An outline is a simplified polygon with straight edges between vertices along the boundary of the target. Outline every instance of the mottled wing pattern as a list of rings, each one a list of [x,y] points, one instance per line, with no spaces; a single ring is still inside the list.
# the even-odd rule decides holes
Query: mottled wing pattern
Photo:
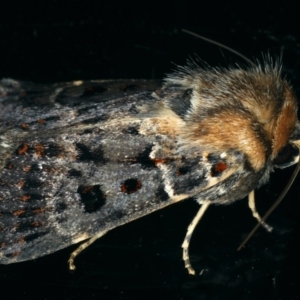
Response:
[[[33,259],[53,252],[88,238],[99,232],[109,230],[181,200],[192,197],[201,202],[208,199],[216,203],[233,201],[244,196],[257,185],[262,173],[258,172],[250,178],[251,172],[243,169],[244,155],[230,150],[225,156],[221,153],[203,153],[187,147],[181,152],[179,140],[175,132],[188,110],[191,92],[182,90],[158,90],[159,82],[138,80],[126,81],[93,81],[46,85],[41,85],[5,79],[0,84],[0,262],[4,264]],[[183,100],[182,104],[172,105],[163,101],[165,92]]]
[[[150,94],[157,86],[158,82],[144,81],[104,81],[78,82],[60,85],[36,85],[9,80],[2,80],[0,87],[0,136],[1,140],[0,149],[1,164],[0,181],[0,231],[1,263],[8,263],[31,259],[53,252],[93,235],[103,228],[115,227],[166,205],[171,201],[164,190],[159,167],[148,157],[154,142],[150,137],[146,139],[138,134],[138,122],[125,120],[138,114],[138,106],[153,101]]]

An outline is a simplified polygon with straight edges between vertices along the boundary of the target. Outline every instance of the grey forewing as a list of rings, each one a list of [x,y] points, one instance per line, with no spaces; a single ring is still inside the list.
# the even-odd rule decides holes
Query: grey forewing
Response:
[[[79,87],[73,86],[65,90],[58,85],[42,87],[37,85],[7,81],[1,88],[1,148],[2,169],[0,175],[0,198],[1,262],[6,263],[30,259],[56,251],[84,238],[91,236],[103,228],[115,227],[167,205],[170,200],[164,189],[159,168],[150,160],[149,155],[156,137],[145,138],[138,134],[138,122],[122,123],[122,118],[137,115],[139,106],[156,100],[151,97],[152,90],[157,87],[155,82],[134,81],[128,82],[121,81],[117,82],[101,81],[101,87],[96,89],[102,93],[95,95],[89,84],[81,94]],[[120,118],[120,124],[103,128],[99,124]]]
[[[0,161],[1,165],[0,180],[0,263],[8,263],[32,259],[61,249],[91,236],[100,231],[114,228],[176,202],[176,196],[188,197],[193,196],[199,200],[209,198],[227,200],[243,196],[258,183],[258,177],[239,191],[240,180],[246,180],[248,173],[242,177],[237,174],[216,185],[213,190],[206,189],[209,178],[222,176],[213,170],[220,160],[220,152],[209,164],[204,161],[201,154],[195,155],[194,150],[187,151],[185,156],[177,156],[177,138],[164,137],[160,134],[141,135],[138,131],[142,121],[139,116],[144,107],[149,107],[161,99],[151,93],[160,87],[158,82],[138,80],[126,81],[94,81],[79,83],[44,85],[37,85],[9,80],[2,80],[0,87]],[[182,105],[170,107],[179,115],[183,115],[189,108],[189,91]],[[233,194],[225,195],[229,185]]]

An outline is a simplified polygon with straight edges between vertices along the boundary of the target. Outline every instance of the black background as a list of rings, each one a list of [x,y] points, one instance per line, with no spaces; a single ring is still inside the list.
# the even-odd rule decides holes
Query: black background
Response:
[[[0,31],[0,76],[43,83],[84,79],[142,78],[159,79],[174,69],[174,64],[184,65],[188,57],[198,56],[211,65],[227,65],[234,62],[245,63],[226,51],[181,32],[183,27],[232,47],[250,58],[261,58],[263,53],[270,52],[273,57],[278,57],[283,52],[284,73],[291,82],[299,98],[300,61],[298,8],[285,1],[276,6],[271,2],[258,3],[247,1],[221,3],[214,1],[154,1],[145,2],[89,1],[25,1],[1,5]],[[16,299],[189,299],[300,299],[298,272],[300,266],[299,255],[299,205],[300,181],[299,177],[281,205],[267,221],[275,228],[271,234],[261,228],[241,252],[236,251],[237,246],[256,223],[249,210],[245,199],[230,206],[211,207],[195,231],[190,248],[192,262],[199,275],[190,277],[184,268],[181,256],[181,245],[188,225],[198,209],[198,205],[192,201],[187,201],[157,212],[112,231],[84,252],[76,260],[77,270],[71,273],[67,267],[67,259],[74,246],[51,255],[32,261],[0,267],[0,284],[1,296]],[[283,189],[293,168],[283,171],[277,170],[272,176],[270,182],[257,192],[257,209],[263,214]]]

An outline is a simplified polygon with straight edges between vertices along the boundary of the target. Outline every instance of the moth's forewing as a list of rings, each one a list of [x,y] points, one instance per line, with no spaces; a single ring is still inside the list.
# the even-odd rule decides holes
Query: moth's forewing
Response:
[[[1,161],[0,184],[0,225],[1,263],[8,263],[32,259],[50,253],[87,238],[104,229],[113,228],[154,211],[173,202],[164,190],[160,169],[156,165],[148,156],[155,141],[150,137],[146,138],[138,134],[139,121],[135,119],[141,106],[156,101],[151,95],[154,90],[159,87],[159,82],[138,80],[126,81],[95,81],[53,85],[38,85],[10,80],[2,80],[0,87],[0,134],[1,138],[0,151]]]

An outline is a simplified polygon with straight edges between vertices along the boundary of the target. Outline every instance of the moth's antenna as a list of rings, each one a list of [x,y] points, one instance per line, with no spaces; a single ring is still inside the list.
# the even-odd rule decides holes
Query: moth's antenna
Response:
[[[208,42],[214,44],[231,52],[242,58],[250,64],[250,65],[255,66],[254,62],[249,59],[245,56],[243,55],[239,52],[225,45],[210,39],[197,34],[192,32],[185,29],[182,29],[182,31],[189,34],[199,38]]]
[[[274,203],[262,218],[261,220],[253,229],[248,235],[238,248],[237,250],[240,251],[245,245],[248,241],[253,235],[261,225],[268,217],[273,211],[280,203],[285,196],[288,191],[293,183],[300,169],[300,158],[299,161],[290,179],[282,193],[280,195]]]

